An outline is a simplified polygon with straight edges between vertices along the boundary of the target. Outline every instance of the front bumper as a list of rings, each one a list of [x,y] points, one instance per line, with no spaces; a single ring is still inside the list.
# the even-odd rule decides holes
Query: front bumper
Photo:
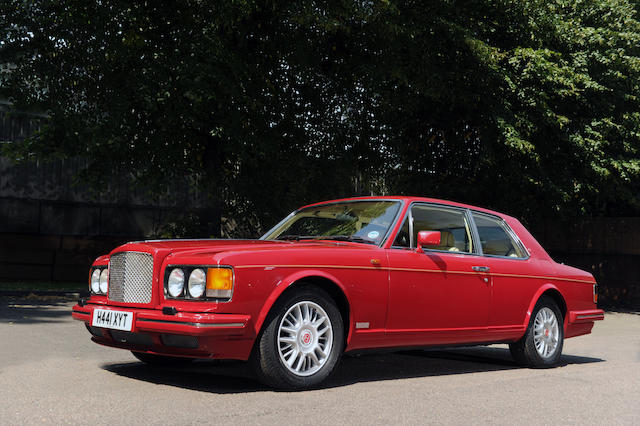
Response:
[[[251,319],[250,315],[188,312],[179,312],[175,314],[164,314],[161,310],[114,307],[90,303],[83,306],[77,304],[72,309],[72,318],[83,321],[93,336],[92,341],[103,345],[144,352],[164,355],[227,359],[248,359],[255,336],[250,323]],[[91,326],[94,308],[133,312],[132,330],[128,332]],[[181,347],[173,345],[167,342],[186,341],[182,336],[192,336],[191,344]]]

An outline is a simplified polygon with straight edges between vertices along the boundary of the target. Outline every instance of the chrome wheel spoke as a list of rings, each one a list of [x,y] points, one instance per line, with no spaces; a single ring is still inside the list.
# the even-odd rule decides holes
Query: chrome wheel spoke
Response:
[[[333,329],[329,317],[322,307],[313,302],[303,301],[295,304],[288,309],[280,323],[278,331],[278,351],[283,365],[292,373],[301,376],[308,376],[314,374],[323,367],[333,346]]]
[[[300,371],[301,368],[304,362],[306,357],[304,354],[300,354],[298,361],[295,367],[295,371]]]
[[[331,327],[329,326],[326,327],[321,330],[319,330],[318,329],[317,334],[319,337],[322,336],[331,330]]]
[[[559,336],[559,325],[555,314],[549,307],[542,307],[535,316],[533,327],[533,339],[536,350],[541,357],[548,358],[554,355],[558,346]]]
[[[283,326],[281,329],[281,332],[285,332],[289,334],[290,335],[294,335],[296,334],[296,330],[294,328],[286,327]]]
[[[298,351],[294,349],[289,352],[288,353],[285,357],[287,357],[287,358],[286,362],[289,367],[292,367],[295,361],[298,357]]]
[[[323,360],[327,358],[329,354],[329,353],[322,349],[323,348],[318,348],[317,352],[321,353],[319,359]]]
[[[309,357],[313,364],[314,365],[319,365],[320,363],[320,361],[317,356],[315,352],[313,351],[309,353]]]

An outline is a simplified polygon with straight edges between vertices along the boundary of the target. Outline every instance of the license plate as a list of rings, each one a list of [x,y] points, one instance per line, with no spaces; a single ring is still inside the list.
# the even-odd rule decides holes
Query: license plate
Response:
[[[132,331],[133,319],[133,312],[99,309],[93,309],[92,326],[128,331]]]

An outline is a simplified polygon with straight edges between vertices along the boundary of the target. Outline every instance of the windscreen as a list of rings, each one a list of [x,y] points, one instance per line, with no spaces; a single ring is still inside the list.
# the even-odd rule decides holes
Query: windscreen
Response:
[[[318,205],[299,210],[279,224],[262,238],[267,240],[284,239],[296,240],[309,239],[322,239],[345,240],[374,244],[380,244],[392,225],[400,208],[400,201],[371,201],[356,201]]]

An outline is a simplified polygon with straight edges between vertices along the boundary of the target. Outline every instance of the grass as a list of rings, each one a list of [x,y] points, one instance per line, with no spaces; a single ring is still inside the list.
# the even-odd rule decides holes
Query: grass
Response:
[[[40,281],[0,281],[0,291],[58,291],[79,292],[87,290],[87,283],[81,282],[62,282]]]

